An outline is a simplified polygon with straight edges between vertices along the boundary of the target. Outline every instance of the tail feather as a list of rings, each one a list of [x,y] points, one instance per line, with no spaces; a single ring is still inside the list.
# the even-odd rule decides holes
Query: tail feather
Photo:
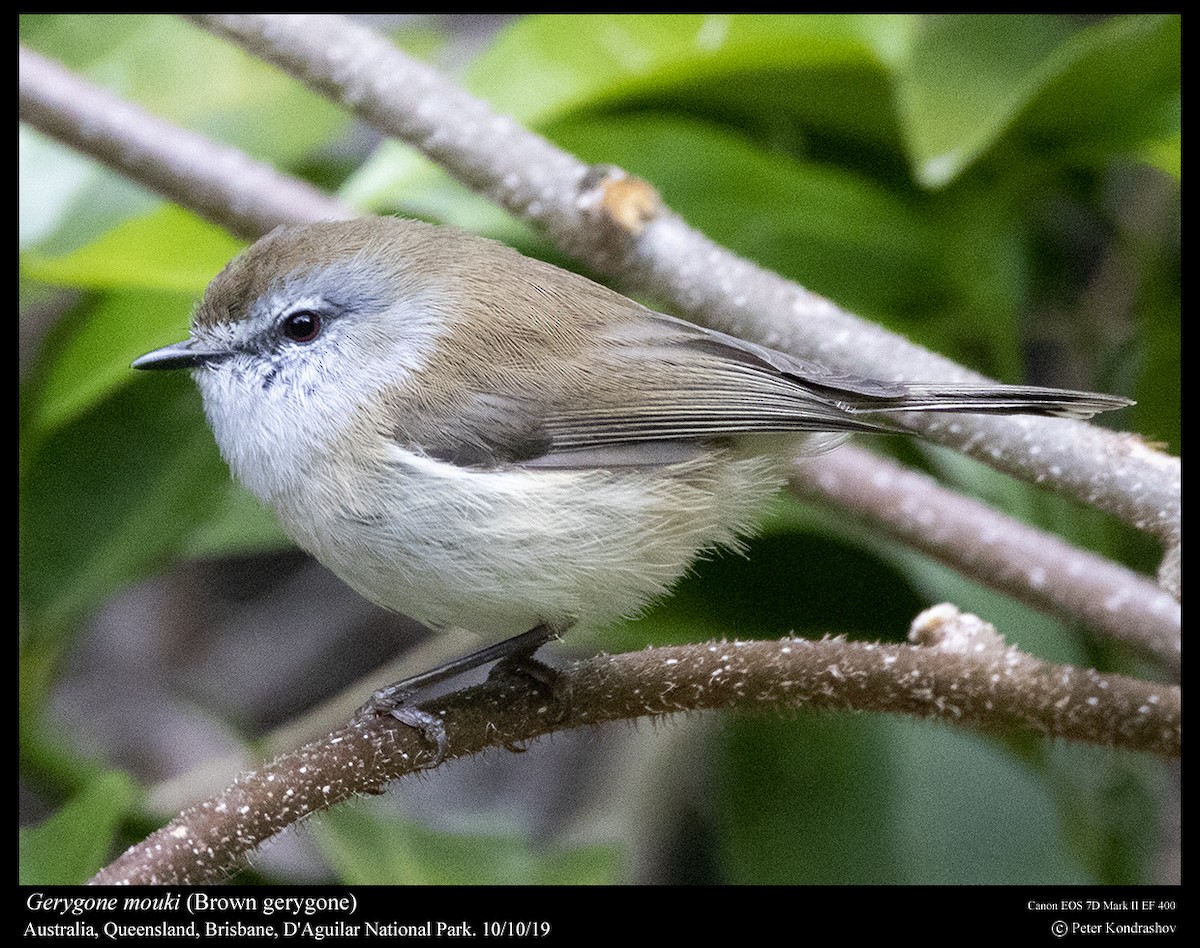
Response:
[[[903,383],[902,392],[882,397],[876,395],[866,396],[853,392],[839,393],[835,398],[843,409],[853,414],[887,411],[929,411],[1044,415],[1084,420],[1099,413],[1126,407],[1135,403],[1131,399],[1104,394],[1033,386],[961,383],[957,384]]]

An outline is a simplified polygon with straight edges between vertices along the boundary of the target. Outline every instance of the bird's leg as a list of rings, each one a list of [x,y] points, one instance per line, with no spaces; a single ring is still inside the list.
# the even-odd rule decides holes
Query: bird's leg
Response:
[[[436,757],[423,767],[435,767],[444,756],[447,744],[444,725],[441,719],[411,705],[410,700],[415,692],[440,683],[492,662],[498,663],[492,674],[518,674],[556,695],[554,682],[558,675],[553,669],[533,658],[534,653],[548,641],[560,636],[562,629],[543,623],[526,632],[449,661],[432,669],[391,684],[373,693],[371,699],[355,712],[354,721],[365,721],[384,713],[420,731],[426,740],[437,747]]]

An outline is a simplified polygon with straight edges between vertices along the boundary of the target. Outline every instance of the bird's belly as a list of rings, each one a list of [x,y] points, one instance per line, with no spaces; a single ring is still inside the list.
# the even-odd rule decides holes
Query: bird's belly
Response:
[[[297,542],[368,599],[434,626],[459,626],[494,640],[523,632],[543,622],[560,628],[575,623],[594,625],[634,613],[672,585],[704,551],[720,546],[735,547],[754,522],[755,512],[780,483],[781,475],[771,461],[733,457],[715,452],[696,461],[647,469],[585,470],[470,469],[396,449],[396,455],[366,479],[360,470],[352,482],[370,485],[369,504],[343,494],[322,503],[309,496],[302,511],[276,504],[284,526]]]

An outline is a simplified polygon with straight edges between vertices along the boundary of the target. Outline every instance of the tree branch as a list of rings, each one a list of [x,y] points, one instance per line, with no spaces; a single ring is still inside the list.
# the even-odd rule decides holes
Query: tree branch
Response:
[[[42,132],[90,156],[245,239],[255,240],[280,224],[355,217],[355,212],[306,183],[278,172],[237,149],[220,144],[165,121],[80,78],[51,61],[19,45],[19,117]]]
[[[789,485],[794,494],[850,512],[869,527],[880,530],[966,575],[1044,612],[1071,621],[1081,621],[1090,629],[1135,646],[1163,663],[1177,676],[1181,665],[1181,606],[1175,599],[1144,576],[1005,515],[979,501],[949,491],[925,475],[851,444],[827,454],[797,462]]]
[[[653,649],[586,660],[561,673],[572,694],[569,708],[556,708],[524,681],[503,678],[421,705],[443,719],[449,743],[448,760],[583,726],[705,709],[760,713],[814,709],[887,712],[929,718],[996,733],[1023,732],[1123,748],[1166,758],[1179,757],[1181,745],[1181,689],[1049,663],[1009,647],[988,623],[941,605],[916,618],[908,645],[786,638],[777,642],[724,642]],[[219,881],[238,869],[247,853],[286,827],[356,795],[382,793],[389,782],[430,764],[435,754],[416,730],[384,716],[350,723],[240,778],[217,796],[184,809],[171,823],[131,848],[91,880],[95,884],[194,884]]]

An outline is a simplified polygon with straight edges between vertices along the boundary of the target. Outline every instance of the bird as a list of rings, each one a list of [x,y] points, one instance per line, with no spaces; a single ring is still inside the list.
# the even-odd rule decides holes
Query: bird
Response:
[[[367,599],[438,629],[461,627],[483,636],[489,646],[398,685],[396,695],[499,658],[531,657],[540,645],[578,625],[595,627],[635,614],[668,591],[700,558],[720,549],[742,550],[766,501],[782,486],[795,457],[831,449],[851,433],[901,433],[898,415],[929,412],[1047,415],[1079,419],[1133,404],[1123,397],[1038,386],[870,379],[837,372],[796,356],[657,312],[581,275],[456,228],[387,216],[279,227],[237,256],[212,280],[193,315],[189,339],[146,353],[133,368],[190,370],[199,387],[208,421],[234,476],[276,514],[286,534]]]

